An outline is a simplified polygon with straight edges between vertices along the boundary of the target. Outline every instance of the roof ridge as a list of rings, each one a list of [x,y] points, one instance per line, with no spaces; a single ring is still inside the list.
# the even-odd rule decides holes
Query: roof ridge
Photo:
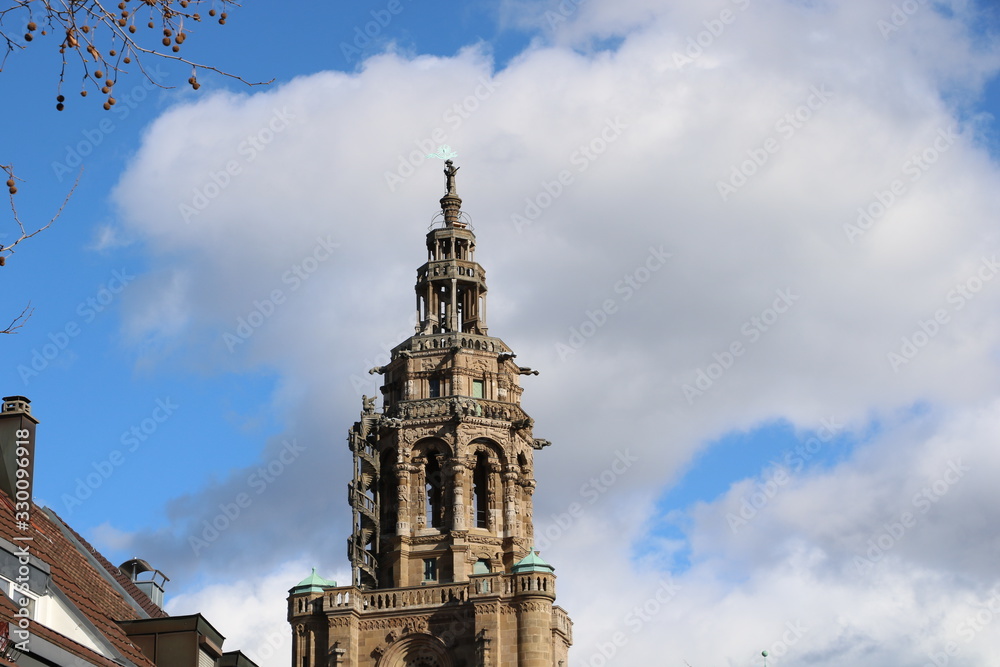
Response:
[[[113,583],[120,585],[142,611],[152,618],[170,617],[164,610],[153,602],[146,593],[142,591],[139,587],[116,566],[112,563],[53,510],[44,506],[43,511],[59,522],[89,553],[100,565],[114,581]]]

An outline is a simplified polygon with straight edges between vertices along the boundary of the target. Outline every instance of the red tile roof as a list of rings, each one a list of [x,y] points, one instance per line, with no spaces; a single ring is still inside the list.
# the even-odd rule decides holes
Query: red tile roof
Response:
[[[134,584],[126,586],[113,571],[118,570],[74,532],[70,531],[84,545],[79,549],[59,526],[66,524],[60,520],[50,518],[42,508],[32,503],[28,530],[19,529],[15,520],[14,506],[6,495],[0,492],[0,536],[19,545],[28,545],[30,554],[50,566],[52,584],[61,591],[124,658],[140,667],[155,667],[128,638],[115,620],[132,620],[144,617],[125,598],[106,577],[112,576],[132,595]],[[121,667],[92,650],[34,621],[31,624],[31,632],[91,664],[109,667]],[[7,596],[0,594],[0,621],[17,623],[14,614],[18,609]],[[152,603],[136,588],[136,599],[144,610]],[[107,572],[101,572],[81,549],[86,550]],[[14,542],[15,537],[32,539]]]
[[[55,518],[100,564],[126,591],[132,598],[152,618],[166,617],[170,616],[159,607],[126,575],[109,561],[50,508],[45,508],[46,513]]]

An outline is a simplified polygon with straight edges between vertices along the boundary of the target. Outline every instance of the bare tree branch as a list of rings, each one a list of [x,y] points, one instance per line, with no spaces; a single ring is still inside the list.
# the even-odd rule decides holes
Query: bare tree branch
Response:
[[[59,218],[79,183],[82,172],[82,167],[72,186],[57,211],[45,224],[30,231],[26,228],[17,211],[14,196],[16,192],[16,186],[9,186],[10,204],[13,218],[19,229],[19,234],[11,244],[0,244],[0,266],[5,265],[7,257],[15,252],[13,248],[23,241],[30,238],[47,229]],[[0,169],[6,171],[10,177],[8,183],[15,180],[12,165],[0,165]]]
[[[13,334],[24,325],[33,313],[33,309],[29,303],[14,320],[4,329],[0,330],[0,334]]]
[[[114,10],[106,8],[107,0],[13,0],[15,4],[0,11],[0,36],[6,47],[3,62],[14,52],[23,50],[39,36],[57,35],[63,38],[57,46],[62,57],[56,108],[62,109],[66,101],[61,89],[70,66],[69,57],[75,54],[83,71],[83,86],[79,94],[86,97],[88,84],[107,96],[104,106],[108,109],[116,103],[111,91],[120,74],[126,73],[125,67],[134,61],[145,77],[159,85],[148,73],[142,62],[143,56],[173,60],[190,66],[193,72],[188,82],[197,90],[197,70],[211,71],[251,86],[264,85],[274,80],[254,82],[211,65],[193,61],[178,54],[191,33],[190,26],[202,22],[205,17],[193,10],[206,4],[211,6],[206,15],[224,26],[228,17],[226,6],[239,6],[232,0],[122,0]],[[4,20],[25,19],[22,30],[16,31],[4,28]],[[164,48],[163,52],[143,42],[160,40]],[[139,30],[156,32],[157,36],[142,36]],[[220,13],[215,8],[218,4],[223,7]]]
[[[61,89],[75,61],[82,72],[80,95],[85,98],[92,89],[104,95],[103,109],[110,110],[116,103],[113,90],[119,76],[128,73],[126,68],[134,62],[141,75],[158,87],[170,88],[153,79],[142,59],[151,57],[175,61],[191,67],[192,73],[187,83],[197,90],[200,86],[197,77],[198,70],[210,71],[252,86],[268,84],[272,81],[252,82],[238,75],[178,55],[191,33],[190,27],[204,20],[198,8],[208,6],[207,17],[224,26],[228,17],[226,8],[240,6],[233,0],[119,0],[113,10],[108,8],[113,0],[10,0],[10,5],[0,9],[0,48],[5,48],[0,63],[0,73],[11,54],[23,52],[37,39],[52,35],[60,41],[48,45],[57,47],[61,57],[55,108],[62,111],[67,101]],[[19,216],[14,197],[18,190],[13,164],[0,164],[0,170],[7,174],[6,182],[12,215],[19,231],[12,243],[0,244],[0,267],[18,244],[47,229],[59,218],[80,181],[82,170],[54,216],[39,227],[26,226]],[[22,326],[32,313],[28,305],[2,333],[13,333]],[[158,40],[166,50],[161,51],[149,44]]]

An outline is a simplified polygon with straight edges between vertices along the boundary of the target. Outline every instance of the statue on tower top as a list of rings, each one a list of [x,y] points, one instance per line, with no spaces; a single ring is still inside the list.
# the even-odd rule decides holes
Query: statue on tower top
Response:
[[[449,195],[457,196],[455,180],[455,175],[460,167],[455,167],[452,160],[450,159],[445,161],[445,167],[444,172],[446,176],[446,194]]]

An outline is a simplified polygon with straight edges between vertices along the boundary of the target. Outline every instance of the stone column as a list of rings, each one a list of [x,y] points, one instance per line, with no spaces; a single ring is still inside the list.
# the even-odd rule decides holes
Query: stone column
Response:
[[[402,465],[397,467],[397,515],[396,528],[395,532],[397,536],[409,535],[411,523],[411,512],[410,494],[411,492],[409,483],[411,474],[411,466]]]
[[[448,319],[452,331],[459,332],[461,331],[461,327],[458,322],[457,301],[457,278],[452,276],[451,283],[451,289],[450,310]]]
[[[427,484],[425,477],[425,467],[423,458],[414,459],[414,464],[416,467],[416,485],[418,493],[413,493],[415,504],[410,515],[414,520],[414,527],[419,530],[426,526]]]
[[[452,530],[461,531],[467,530],[467,512],[465,504],[466,464],[458,458],[454,458],[449,463],[450,473],[452,478],[453,504]]]
[[[524,506],[523,510],[524,520],[523,527],[524,537],[530,540],[533,540],[533,500],[534,482],[530,482],[524,486]]]
[[[489,471],[487,481],[487,529],[492,533],[498,532],[498,527],[504,512],[498,502],[499,493],[501,465],[492,461],[489,465]]]
[[[503,474],[504,492],[504,509],[505,519],[503,537],[515,537],[517,532],[516,521],[516,473],[508,472]]]

